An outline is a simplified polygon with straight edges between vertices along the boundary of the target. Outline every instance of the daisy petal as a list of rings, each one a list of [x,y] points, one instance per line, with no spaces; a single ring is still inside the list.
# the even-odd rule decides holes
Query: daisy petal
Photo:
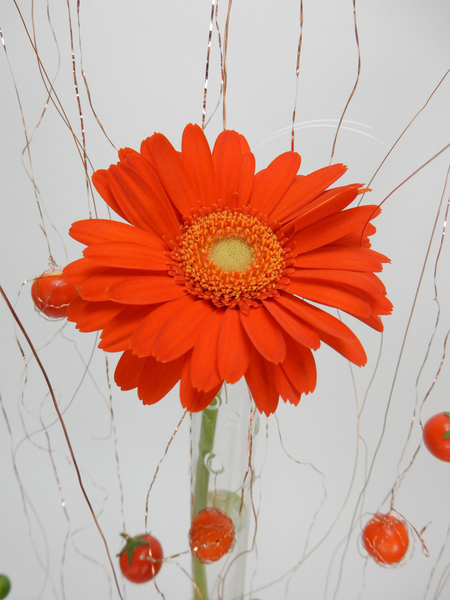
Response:
[[[63,276],[64,280],[78,285],[80,293],[84,297],[82,291],[85,287],[86,294],[93,294],[99,297],[94,298],[86,296],[86,300],[94,301],[109,300],[105,295],[105,290],[111,285],[124,279],[141,275],[149,276],[149,272],[135,269],[125,269],[101,266],[88,259],[82,258],[66,266],[63,272]]]
[[[116,242],[125,242],[145,245],[155,249],[166,250],[170,250],[164,240],[152,232],[143,231],[128,224],[104,219],[88,219],[73,223],[69,231],[69,236],[86,245],[115,241]]]
[[[154,341],[162,328],[171,317],[178,312],[183,313],[190,304],[197,300],[191,295],[186,295],[171,302],[168,302],[156,307],[141,323],[134,333],[130,341],[130,347],[137,356],[148,356],[152,355]]]
[[[347,168],[341,164],[336,164],[318,170],[295,181],[280,201],[272,207],[272,211],[269,215],[269,218],[274,221],[283,222],[290,220],[295,213],[301,208],[309,203],[323,192],[346,172]]]
[[[287,351],[286,358],[281,365],[282,368],[293,385],[300,393],[306,393],[313,392],[316,386],[317,373],[315,361],[312,352],[288,336],[285,335]]]
[[[369,326],[375,330],[379,332],[383,332],[384,331],[384,327],[383,323],[378,315],[370,315],[372,316],[366,319],[360,318],[359,320]]]
[[[354,229],[361,235],[364,228],[370,219],[375,217],[381,211],[378,207],[369,205],[368,206],[352,208],[346,210],[341,213],[335,214],[320,220],[297,233],[292,236],[291,240],[295,242],[294,254],[298,254],[311,251],[333,242],[350,233],[354,233]]]
[[[69,321],[76,322],[79,314],[83,311],[83,309],[90,306],[89,302],[85,301],[79,296],[73,300],[70,304],[68,308],[68,312],[67,317]]]
[[[154,232],[159,235],[166,235],[171,238],[180,233],[180,227],[171,204],[159,181],[143,159],[139,159],[139,165],[136,165],[136,159],[128,161],[137,168],[146,169],[145,178],[127,164],[112,165],[107,172],[108,180],[112,193],[128,221],[137,227],[145,231]]]
[[[316,349],[320,348],[320,339],[316,332],[304,322],[287,310],[280,304],[277,301],[277,299],[261,301],[265,307],[286,332],[298,342],[309,348]]]
[[[291,279],[287,291],[291,293],[315,302],[331,307],[340,309],[354,316],[359,317],[366,318],[370,316],[372,311],[369,303],[355,295],[354,293],[337,285],[331,286],[315,282]]]
[[[111,352],[123,351],[128,349],[131,336],[140,324],[147,316],[151,309],[148,305],[143,307],[132,306],[124,309],[111,320],[104,325],[103,332],[101,336],[101,341],[98,347],[106,351]]]
[[[300,156],[294,152],[286,152],[272,161],[266,169],[253,190],[250,201],[251,206],[266,215],[269,215],[291,185],[295,177],[300,166]]]
[[[152,148],[153,136],[142,141],[140,148],[140,154],[155,172],[156,172],[155,164],[153,158]]]
[[[138,388],[138,395],[144,405],[151,405],[156,403],[167,395],[180,379],[184,360],[183,357],[167,363],[158,362],[154,357],[149,357],[145,359],[145,366],[142,371],[139,379]]]
[[[134,202],[140,202],[142,206],[137,206],[143,215],[147,214],[152,216],[148,220],[153,230],[160,235],[165,235],[171,238],[176,237],[180,232],[180,226],[173,207],[162,186],[152,169],[144,159],[138,154],[131,156],[124,164],[119,165],[123,179],[126,183],[131,197],[135,199]]]
[[[249,151],[241,156],[240,171],[240,176],[238,192],[239,196],[239,206],[242,207],[248,204],[253,184],[256,163],[254,155]]]
[[[130,178],[127,174],[123,166],[120,162],[118,165],[111,165],[107,172],[108,181],[111,191],[127,221],[139,229],[150,232],[154,231],[151,225],[152,221],[151,217],[150,208],[146,201],[146,197],[142,190],[131,183]]]
[[[260,181],[264,175],[266,169],[263,169],[254,174],[253,184],[252,188],[254,189],[258,186]]]
[[[371,316],[364,314],[365,309],[363,305],[365,304],[369,307],[371,314],[384,315],[391,314],[393,307],[392,303],[385,297],[384,286],[382,287],[382,291],[371,291],[369,282],[365,288],[348,285],[345,281],[342,283],[317,279],[291,279],[293,286],[289,288],[292,292],[297,284],[297,294],[305,298],[344,310],[355,317],[364,321]],[[352,272],[354,275],[367,276],[371,275],[376,277],[372,274]],[[330,303],[332,297],[336,298],[338,303]],[[379,287],[372,282],[372,287]],[[377,283],[384,285],[377,279]],[[345,279],[345,271],[342,278]],[[318,299],[321,296],[322,300]]]
[[[336,338],[322,332],[321,338],[324,342],[351,362],[357,366],[364,366],[367,362],[367,358],[364,349],[356,336],[355,335],[356,341],[351,342],[341,338]]]
[[[80,296],[84,299],[92,302],[107,301],[111,300],[106,292],[109,287],[119,282],[125,281],[132,277],[132,272],[126,271],[119,275],[117,274],[117,270],[100,270],[97,264],[89,277],[82,281],[78,288]],[[86,264],[92,266],[92,263],[84,259]]]
[[[82,258],[70,263],[64,268],[63,272],[63,276],[64,280],[70,283],[78,284],[82,283],[94,275],[98,272],[98,266],[89,263],[86,259]]]
[[[220,375],[218,367],[218,351],[219,335],[225,315],[225,309],[215,309],[204,323],[194,347],[192,354],[191,364],[190,369],[192,386],[199,390],[207,391],[223,383],[223,379]]]
[[[227,130],[221,133],[218,137],[214,146],[212,155],[216,177],[216,197],[228,205],[233,194],[238,191],[240,179],[241,147],[239,134],[234,131]]]
[[[202,300],[198,300],[189,304],[184,311],[173,314],[160,331],[155,340],[153,347],[153,355],[162,362],[174,360],[185,353],[193,347],[197,340],[199,333],[205,322],[214,309],[213,305],[209,302]]]
[[[277,302],[298,316],[319,331],[319,338],[322,331],[334,337],[342,338],[351,341],[356,337],[350,329],[340,320],[319,308],[310,304],[291,294],[281,292],[277,298]]]
[[[299,231],[321,219],[341,211],[349,205],[358,195],[360,184],[353,184],[353,185],[332,189],[325,192],[313,201],[292,215],[292,219],[285,225],[283,229],[288,228],[295,227],[295,231]]]
[[[289,401],[291,404],[298,405],[300,398],[300,393],[293,385],[280,365],[276,365],[273,363],[266,361],[266,367],[268,370],[276,388],[279,394],[285,402]]]
[[[241,154],[243,155],[251,152],[250,147],[246,139],[242,134],[238,134],[241,148]]]
[[[101,196],[112,209],[122,218],[127,221],[128,220],[125,214],[116,199],[111,189],[108,177],[108,170],[98,170],[92,174],[92,181],[95,187]]]
[[[266,362],[260,354],[253,348],[249,365],[246,371],[245,376],[246,381],[258,410],[265,413],[267,416],[274,412],[278,406],[279,396],[278,392],[266,366]]]
[[[218,348],[218,366],[221,378],[231,384],[235,383],[241,379],[247,369],[250,359],[252,345],[241,323],[239,309],[229,309],[226,310],[219,335]]]
[[[76,310],[76,305],[72,302],[68,311],[68,320],[77,322],[77,329],[83,332],[89,332],[101,330],[118,314],[126,308],[118,303],[108,302],[103,302],[91,303],[84,301],[79,297],[75,300],[82,302],[81,310]]]
[[[183,396],[180,388],[180,399],[182,406],[186,408],[191,412],[199,412],[207,408],[212,401],[217,395],[221,388],[221,384],[216,387],[206,392],[199,391],[192,388],[189,392],[189,396],[186,395],[186,391],[185,389]]]
[[[204,133],[198,125],[188,124],[184,130],[182,140],[182,160],[200,202],[201,206],[210,206],[216,201],[215,190],[215,178],[214,167],[210,149]]]
[[[134,156],[140,156],[140,154],[135,150],[128,147],[123,147],[125,148],[120,148],[118,151],[118,156],[120,161],[123,162],[130,158]]]
[[[120,281],[111,285],[105,292],[108,299],[117,302],[133,305],[156,304],[154,303],[166,302],[181,297],[186,294],[182,285],[177,285],[171,277],[167,276],[151,275],[153,276],[145,276],[128,278],[124,278]]]
[[[122,355],[116,367],[114,377],[115,383],[121,390],[125,391],[133,389],[138,386],[140,376],[146,364],[146,358],[140,358],[135,355],[129,350],[127,350]]]
[[[161,251],[148,246],[144,246],[140,244],[123,242],[106,242],[99,244],[95,244],[90,246],[84,250],[83,255],[88,259],[102,266],[144,270],[163,270],[167,271],[167,259]]]
[[[240,316],[241,322],[251,342],[258,351],[265,359],[275,363],[282,362],[286,355],[286,349],[284,339],[281,328],[275,320],[263,307],[252,310],[246,315],[240,311]]]
[[[220,384],[211,390],[205,392],[197,390],[192,386],[191,381],[190,367],[191,361],[191,351],[185,357],[181,375],[180,390],[180,399],[182,406],[191,412],[199,412],[205,409],[212,401],[220,390],[222,384]]]
[[[385,295],[386,290],[381,280],[372,273],[353,271],[347,271],[339,269],[333,270],[329,269],[325,269],[318,271],[314,270],[296,270],[296,271],[289,276],[293,279],[299,282],[305,280],[314,281],[322,285],[326,281],[344,284],[357,288],[376,298]]]
[[[179,155],[164,135],[158,133],[151,137],[151,154],[157,176],[170,199],[179,212],[183,215],[190,214],[190,209],[196,207],[198,203],[194,193],[194,189],[181,159]]]
[[[343,247],[335,245],[330,245],[316,250],[309,253],[298,255],[295,262],[295,267],[299,268],[320,269],[339,269],[357,271],[362,271],[381,272],[383,268],[383,263],[391,261],[388,258],[376,252],[366,248],[359,247],[355,248]]]

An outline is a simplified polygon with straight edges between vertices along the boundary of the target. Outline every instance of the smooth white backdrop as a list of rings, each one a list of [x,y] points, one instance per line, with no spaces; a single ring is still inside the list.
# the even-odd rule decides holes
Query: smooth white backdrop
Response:
[[[47,236],[54,259],[60,266],[81,256],[81,247],[66,235],[71,223],[94,212],[81,159],[71,132],[47,95],[42,79],[43,69],[52,82],[55,99],[79,140],[82,129],[72,73],[71,33],[90,172],[116,162],[116,152],[97,123],[93,109],[114,146],[138,148],[142,139],[160,130],[178,147],[185,124],[201,121],[205,66],[211,5],[207,0],[140,1],[94,0],[80,2],[79,25],[76,2],[4,0],[0,7],[0,25],[6,50],[0,58],[1,179],[0,281],[39,352],[60,404],[83,478],[113,556],[120,550],[119,532],[140,533],[144,527],[145,498],[156,467],[164,456],[149,502],[149,528],[161,541],[167,556],[187,551],[189,522],[189,422],[186,418],[165,457],[166,447],[183,413],[175,388],[164,401],[152,407],[142,406],[134,392],[122,393],[110,382],[117,358],[95,350],[96,335],[79,334],[70,323],[48,321],[34,312],[30,297],[30,280],[48,268]],[[437,228],[406,342],[405,333],[444,187],[450,154],[447,150],[386,200],[372,244],[393,259],[382,275],[395,309],[386,319],[381,351],[381,336],[344,317],[360,336],[370,358],[366,369],[351,369],[345,360],[324,346],[317,353],[318,387],[296,407],[281,405],[276,417],[262,418],[257,442],[255,500],[258,513],[257,549],[249,557],[247,595],[262,600],[448,598],[450,466],[435,459],[422,447],[413,461],[421,439],[419,410],[439,368],[450,323],[449,249],[445,238],[435,279],[434,273],[444,222],[445,205],[439,214]],[[13,584],[11,599],[117,598],[104,549],[82,497],[45,383],[5,304],[1,302],[0,386],[2,409],[0,416],[0,571],[9,574]],[[333,160],[350,166],[342,182],[369,182],[398,136],[429,100],[381,168],[363,202],[378,203],[450,142],[450,81],[447,77],[430,100],[431,94],[450,66],[450,5],[445,0],[356,1],[361,69],[359,83],[343,121]],[[299,0],[234,0],[230,16],[227,63],[227,127],[246,135],[261,169],[289,146],[296,93],[296,64],[300,25]],[[358,60],[351,0],[305,0],[294,148],[302,155],[301,174],[329,164],[336,128],[357,77]],[[394,507],[422,534],[430,555],[426,557],[418,537],[411,529],[411,548],[405,564],[387,570],[367,560],[359,541],[361,527],[377,510],[388,512],[391,488],[403,472]],[[190,597],[189,555],[166,563],[156,581],[167,600]],[[422,412],[422,420],[449,407],[449,367],[445,362]],[[217,32],[214,24],[208,92],[207,117],[220,99],[220,61]],[[160,598],[152,584],[141,587],[126,584],[126,598]],[[211,145],[223,126],[220,106],[205,130]],[[218,19],[223,47],[227,4],[221,0]],[[108,216],[102,199],[94,196],[99,217]],[[403,342],[405,346],[394,387],[393,382]],[[441,312],[437,325],[436,282]],[[35,40],[39,61],[26,32]],[[92,111],[81,70],[89,86]]]

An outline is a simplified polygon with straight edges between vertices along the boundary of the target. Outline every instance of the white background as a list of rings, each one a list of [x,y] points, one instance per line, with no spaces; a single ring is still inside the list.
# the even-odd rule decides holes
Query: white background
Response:
[[[47,269],[49,253],[43,227],[56,263],[63,265],[81,256],[81,247],[66,235],[71,223],[95,211],[72,131],[81,140],[80,116],[75,93],[71,55],[71,33],[89,159],[94,170],[116,162],[116,152],[97,123],[93,109],[115,147],[134,147],[155,131],[163,132],[177,148],[187,122],[201,122],[205,65],[211,6],[207,0],[92,0],[80,2],[79,23],[75,2],[3,0],[0,7],[0,25],[6,50],[0,57],[1,180],[0,281],[38,350],[61,406],[83,479],[113,556],[120,550],[119,532],[140,533],[144,530],[145,498],[157,465],[164,456],[149,502],[149,529],[161,540],[166,556],[188,551],[189,507],[189,419],[184,420],[166,456],[164,451],[183,413],[175,390],[155,407],[143,407],[134,392],[124,393],[108,385],[118,356],[109,356],[109,372],[94,335],[79,334],[70,323],[46,321],[32,309],[29,281]],[[366,346],[369,362],[363,370],[353,368],[325,346],[316,353],[318,384],[315,394],[303,398],[298,408],[281,405],[276,417],[262,418],[257,442],[255,500],[258,511],[257,549],[249,558],[247,597],[269,600],[449,598],[449,464],[436,460],[422,446],[420,421],[450,407],[448,363],[444,363],[432,391],[423,405],[443,358],[445,337],[450,327],[449,248],[445,238],[434,278],[446,207],[441,210],[410,327],[405,335],[444,187],[450,154],[449,150],[418,172],[385,202],[373,246],[393,259],[382,275],[395,309],[386,319],[384,337],[346,318]],[[9,574],[13,584],[11,599],[118,598],[103,545],[82,496],[45,383],[28,348],[2,300],[0,359],[0,571]],[[359,82],[339,132],[333,162],[343,162],[350,167],[342,182],[369,182],[397,138],[424,105],[450,66],[450,4],[444,0],[366,0],[355,3],[362,65]],[[300,25],[299,0],[234,0],[230,16],[227,64],[227,127],[246,135],[261,168],[290,147],[290,132],[296,95],[296,64]],[[301,174],[329,164],[337,125],[357,78],[358,56],[351,0],[306,0],[298,91],[295,148],[302,156]],[[411,125],[377,174],[363,202],[378,203],[450,142],[450,75]],[[367,559],[359,541],[362,526],[375,511],[389,511],[390,493],[399,475],[403,476],[395,494],[394,508],[423,536],[429,558],[411,527],[411,547],[405,563],[387,570]],[[167,561],[156,581],[166,600],[190,598],[189,555]],[[220,98],[220,63],[217,32],[214,24],[207,109],[208,118]],[[127,584],[124,594],[131,599],[161,597],[151,583],[141,587]],[[205,131],[211,144],[222,128],[221,105]],[[53,86],[53,98],[65,115],[72,132],[48,97],[42,78],[44,69]],[[227,4],[218,5],[222,47]],[[107,217],[103,200],[94,196],[99,216]],[[89,87],[93,110],[89,104],[82,68]],[[39,63],[27,34],[36,41]],[[434,300],[436,283],[441,314]]]

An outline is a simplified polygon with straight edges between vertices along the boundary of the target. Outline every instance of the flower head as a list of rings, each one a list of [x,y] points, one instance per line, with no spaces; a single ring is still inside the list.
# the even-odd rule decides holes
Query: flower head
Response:
[[[346,209],[362,190],[359,183],[328,189],[347,169],[341,164],[329,166],[305,176],[297,175],[301,159],[295,151],[281,154],[265,169],[255,174],[255,160],[244,137],[231,130],[219,134],[212,152],[200,127],[191,124],[184,129],[181,153],[177,152],[163,135],[157,133],[143,141],[139,153],[130,149],[120,149],[118,164],[94,173],[93,183],[106,202],[125,222],[98,219],[75,222],[69,234],[87,246],[83,258],[66,266],[63,278],[78,286],[80,296],[70,305],[68,317],[82,331],[102,330],[100,349],[123,352],[116,369],[115,382],[124,390],[136,388],[143,403],[152,404],[162,399],[179,380],[181,405],[194,412],[207,407],[225,381],[233,384],[244,376],[259,410],[268,414],[276,410],[279,398],[297,405],[302,394],[315,390],[316,370],[312,353],[323,341],[359,367],[367,362],[365,352],[357,337],[343,322],[308,301],[340,309],[381,332],[383,328],[379,315],[390,314],[392,307],[382,283],[375,274],[388,259],[370,248],[369,237],[376,231],[370,221],[381,212],[375,205]]]

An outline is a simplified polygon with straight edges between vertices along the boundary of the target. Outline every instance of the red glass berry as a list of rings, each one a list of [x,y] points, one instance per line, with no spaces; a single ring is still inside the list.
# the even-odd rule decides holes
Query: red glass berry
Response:
[[[48,317],[55,319],[64,318],[67,316],[67,310],[71,301],[75,299],[78,295],[77,289],[75,285],[64,281],[61,271],[50,271],[43,274],[34,280],[31,290],[32,299],[37,309]]]
[[[235,537],[235,528],[232,520],[223,512],[215,508],[206,508],[198,513],[192,523],[189,535],[191,551],[201,563],[208,563],[217,561],[231,549],[234,543]]]
[[[371,557],[377,562],[383,564],[394,564],[400,562],[406,554],[409,544],[409,538],[407,529],[403,523],[395,517],[389,514],[377,514],[368,522],[363,531],[362,537],[363,545]]]

